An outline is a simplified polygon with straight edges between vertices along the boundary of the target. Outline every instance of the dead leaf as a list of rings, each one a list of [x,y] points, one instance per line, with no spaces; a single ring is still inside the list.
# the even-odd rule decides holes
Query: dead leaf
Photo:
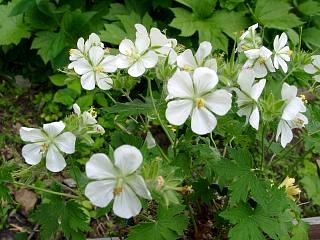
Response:
[[[22,213],[25,215],[27,215],[30,210],[33,209],[37,201],[37,197],[35,193],[27,189],[23,189],[25,188],[19,190],[13,195],[15,195],[15,199],[22,207]]]

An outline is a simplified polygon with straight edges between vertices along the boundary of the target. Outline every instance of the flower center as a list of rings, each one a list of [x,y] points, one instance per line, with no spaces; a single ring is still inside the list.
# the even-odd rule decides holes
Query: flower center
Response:
[[[303,127],[304,125],[304,121],[301,119],[297,118],[296,117],[293,121],[295,125],[297,125],[299,127]]]
[[[120,195],[120,194],[123,190],[123,188],[121,187],[115,187],[113,190],[113,195],[115,196]]]
[[[266,60],[265,58],[261,57],[258,59],[258,62],[261,64],[265,64]]]
[[[195,101],[196,107],[200,109],[201,107],[202,109],[205,105],[205,102],[203,98],[196,98]]]
[[[94,71],[98,73],[102,73],[104,71],[103,67],[99,65],[100,66],[95,66],[94,69]]]
[[[49,146],[48,143],[43,143],[45,144],[42,144],[40,149],[40,153],[45,153],[48,149]]]
[[[91,107],[88,112],[89,112],[92,117],[95,118],[97,117],[97,112],[96,112],[94,107]]]
[[[308,100],[307,100],[305,95],[303,94],[302,93],[299,97],[304,103],[308,103]]]

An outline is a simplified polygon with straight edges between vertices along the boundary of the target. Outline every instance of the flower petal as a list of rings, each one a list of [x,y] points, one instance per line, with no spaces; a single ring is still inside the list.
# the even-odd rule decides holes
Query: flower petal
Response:
[[[94,66],[97,66],[102,60],[104,55],[104,51],[101,47],[95,46],[94,46],[90,48],[89,53],[89,58]]]
[[[62,132],[65,127],[65,124],[61,121],[57,122],[54,122],[46,124],[43,124],[43,128],[46,133],[51,137],[55,137]]]
[[[111,201],[113,198],[113,190],[116,184],[115,180],[105,180],[101,181],[97,181],[91,182],[86,186],[85,191],[85,195],[90,201],[93,205],[97,206],[102,208],[107,206]]]
[[[208,68],[212,69],[217,72],[217,62],[215,58],[211,58],[211,59],[206,60],[204,66],[204,67],[208,67]]]
[[[79,116],[81,114],[81,110],[78,104],[76,103],[74,104],[73,105],[73,109],[75,114]]]
[[[135,46],[139,54],[142,54],[143,53],[149,48],[150,44],[150,38],[147,36],[146,36],[141,35],[137,37],[135,41]]]
[[[117,61],[115,56],[108,55],[107,57],[106,55],[100,64],[103,68],[103,71],[106,72],[115,72],[117,69],[116,65],[116,61]]]
[[[289,100],[296,97],[297,93],[297,88],[294,86],[290,86],[289,84],[285,83],[284,83],[282,87],[281,94],[283,100]]]
[[[120,217],[125,218],[127,219],[132,217],[138,215],[141,210],[142,206],[140,201],[135,194],[130,188],[130,187],[125,184],[123,186],[123,190],[120,194],[115,196],[113,207],[113,210],[116,215]]]
[[[282,120],[280,120],[277,130],[276,141],[281,134],[281,139],[280,141],[283,148],[285,148],[288,143],[290,143],[293,138],[293,134],[291,129],[289,125],[288,125],[286,121]]]
[[[305,110],[305,108],[300,98],[295,97],[288,102],[283,111],[282,118],[282,119],[287,120],[292,120],[296,118],[296,116],[300,111]]]
[[[148,38],[148,32],[146,28],[141,24],[136,24],[134,25],[136,29],[136,37],[138,37],[142,35],[143,36],[147,36]]]
[[[266,79],[261,79],[261,80],[253,85],[252,88],[250,92],[250,96],[256,101],[258,101],[258,99],[260,96],[264,88],[266,83]]]
[[[279,40],[279,49],[280,49],[284,48],[287,43],[288,39],[287,35],[285,35],[287,34],[283,32],[280,37]]]
[[[193,107],[193,101],[188,99],[184,99],[186,100],[178,100],[170,101],[167,106],[166,113],[166,118],[169,122],[171,124],[179,126],[183,124],[187,119],[191,112]]]
[[[112,80],[108,75],[103,73],[99,73],[98,75],[97,73],[96,81],[99,88],[103,90],[108,90],[112,88],[113,81]]]
[[[255,107],[252,112],[250,116],[249,121],[250,125],[257,130],[258,130],[259,126],[260,116],[258,108],[259,107]]]
[[[97,121],[89,112],[85,111],[82,115],[83,120],[84,124],[89,125],[96,124],[97,122]]]
[[[65,132],[55,138],[54,142],[57,147],[63,152],[69,154],[71,154],[75,152],[75,145],[76,137],[73,133],[69,132]]]
[[[304,66],[304,70],[306,73],[313,74],[317,72],[317,70],[313,64],[308,64]]]
[[[192,98],[194,93],[192,80],[190,76],[187,72],[183,71],[177,71],[169,80],[167,85],[167,89],[169,94],[172,98],[177,98],[175,97],[182,98]]]
[[[212,50],[212,46],[210,42],[206,41],[202,42],[201,42],[197,51],[195,55],[196,61],[197,59],[198,64],[202,64],[205,58],[209,56]]]
[[[132,65],[132,61],[131,58],[130,58],[125,55],[120,54],[116,56],[116,60],[115,61],[116,67],[121,69],[126,68],[127,68]]]
[[[153,68],[157,63],[158,59],[158,55],[153,51],[149,51],[141,57],[141,59],[145,68]]]
[[[83,88],[84,89],[89,90],[93,90],[95,87],[95,76],[94,72],[90,71],[92,72],[89,72],[81,76],[81,85]]]
[[[191,50],[189,49],[187,49],[177,57],[177,63],[178,67],[179,67],[184,70],[188,71],[193,70],[197,67],[197,64],[195,59],[193,55]]]
[[[135,46],[133,42],[132,41],[128,39],[123,39],[125,40],[122,40],[119,46],[119,49],[120,53],[121,53],[128,56],[132,54],[135,50]]]
[[[133,146],[129,145],[123,145],[119,147],[114,151],[115,166],[116,166],[120,169],[123,174],[127,175],[131,174],[138,169],[141,164],[143,160],[143,157],[140,151],[140,150]]]
[[[46,157],[46,168],[51,171],[54,172],[59,172],[63,170],[66,166],[66,164],[65,160],[63,156],[60,152],[53,144],[49,145],[48,151]]]
[[[150,33],[151,45],[154,46],[161,47],[167,45],[169,46],[170,44],[168,39],[167,38],[159,29],[155,28],[151,28]]]
[[[253,68],[254,74],[255,72],[255,77],[257,78],[261,78],[266,76],[267,74],[267,70],[266,66],[262,63],[261,64],[258,60],[254,65]]]
[[[152,198],[150,193],[148,189],[142,176],[138,175],[133,175],[126,178],[126,182],[132,189],[137,195],[143,198],[151,200]]]
[[[86,73],[87,73],[92,70],[92,66],[90,65],[88,61],[82,58],[74,62],[73,66],[74,70],[77,74],[82,75]]]
[[[232,102],[232,95],[225,90],[221,89],[218,90],[213,92],[209,94],[204,97],[205,102],[205,106],[211,111],[221,116],[224,115],[230,110]]]
[[[88,178],[98,180],[107,179],[111,179],[116,178],[117,173],[111,161],[108,157],[108,156],[102,153],[96,153],[98,154],[93,154],[89,160],[86,164],[85,169],[86,167],[86,174]]]
[[[31,165],[35,165],[38,164],[41,160],[43,156],[43,153],[41,152],[42,144],[40,143],[34,143],[32,144],[28,144],[24,146],[23,145],[22,151],[22,155],[26,162],[27,163]]]
[[[46,141],[45,140],[45,135],[42,131],[41,129],[31,128],[25,127],[21,127],[19,131],[20,132],[20,136],[23,141],[34,142]]]
[[[215,71],[211,69],[204,67],[199,67],[194,71],[193,78],[195,93],[201,95],[206,93],[210,91],[215,87],[218,82],[218,77]]]
[[[216,127],[217,121],[214,115],[205,108],[204,107],[202,108],[194,108],[191,119],[191,128],[194,133],[201,135],[206,134],[212,132],[215,127]]]
[[[251,90],[255,79],[255,74],[253,70],[251,69],[243,69],[239,74],[237,81],[237,82],[240,86],[240,89],[249,95],[250,95]]]
[[[139,60],[135,62],[128,70],[128,74],[133,77],[137,77],[141,76],[145,72],[145,68],[142,60]]]

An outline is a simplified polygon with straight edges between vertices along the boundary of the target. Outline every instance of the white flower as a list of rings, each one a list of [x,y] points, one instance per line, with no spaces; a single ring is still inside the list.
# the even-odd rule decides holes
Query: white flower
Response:
[[[288,71],[288,67],[286,62],[290,61],[290,50],[288,46],[286,46],[287,42],[288,39],[286,34],[284,33],[282,33],[279,39],[279,35],[277,35],[274,40],[273,47],[274,45],[274,67],[277,69],[279,69],[279,64],[285,73]]]
[[[146,199],[151,199],[150,193],[146,186],[144,180],[141,175],[136,174],[136,171],[142,163],[143,158],[141,152],[135,147],[128,145],[123,145],[114,150],[114,163],[103,153],[94,154],[86,164],[86,173],[88,178],[96,180],[88,184],[85,189],[85,194],[94,205],[100,207],[106,207],[114,198],[113,210],[116,215],[123,218],[130,218],[137,215],[141,210],[142,207],[140,201],[136,195]]]
[[[248,30],[243,33],[240,37],[240,41],[238,45],[237,50],[238,52],[242,52],[251,49],[255,49],[260,48],[261,43],[261,39],[260,37],[256,35],[256,30],[258,27],[258,23],[256,23],[248,28]]]
[[[101,47],[97,46],[92,46],[88,52],[88,59],[82,58],[74,62],[73,66],[74,70],[77,74],[81,75],[81,84],[84,89],[89,90],[94,90],[96,83],[99,88],[103,90],[109,90],[112,86],[112,80],[107,73],[113,72],[117,69],[114,63],[115,57],[110,55],[105,56],[105,51]]]
[[[216,71],[217,73],[217,63],[216,59],[208,57],[210,56],[212,50],[212,46],[210,42],[206,41],[205,41],[201,43],[200,43],[199,47],[195,55],[193,55],[192,51],[189,49],[186,50],[181,54],[177,57],[177,63],[178,67],[185,71],[193,71],[198,67],[207,67]]]
[[[297,93],[297,89],[295,86],[291,86],[284,82],[281,92],[282,99],[285,101],[285,104],[282,116],[277,129],[276,140],[278,139],[281,134],[281,144],[283,148],[289,143],[290,143],[293,137],[292,129],[297,128],[302,128],[306,124],[308,124],[308,119],[300,112],[305,112],[306,108],[302,100],[298,97],[296,97]]]
[[[165,34],[164,34],[157,28],[151,28],[150,33],[149,35],[147,30],[143,25],[139,24],[135,24],[136,31],[136,38],[138,38],[142,36],[149,37],[150,39],[150,45],[153,50],[160,56],[165,56],[163,57],[169,56],[169,63],[173,63],[176,59],[177,54],[175,53],[174,48],[175,48],[177,44],[177,40],[175,39],[171,39],[167,38]]]
[[[312,63],[304,66],[304,71],[310,74],[316,74],[318,75],[314,75],[313,78],[316,82],[320,82],[320,55],[315,55],[311,57],[312,61]]]
[[[194,72],[192,78],[188,72],[182,71],[178,71],[169,79],[167,87],[169,95],[167,99],[172,100],[167,104],[166,117],[169,122],[174,125],[182,125],[191,114],[191,128],[193,132],[200,135],[209,133],[216,127],[217,121],[213,113],[221,116],[226,114],[231,107],[232,99],[232,95],[225,90],[222,89],[214,91],[214,89],[218,82],[218,76],[214,70],[204,67],[199,67]]]
[[[268,72],[268,70],[271,72],[275,72],[271,57],[272,53],[270,50],[263,46],[259,49],[251,49],[244,52],[247,58],[248,58],[243,67],[244,69],[248,68],[252,68],[255,74],[256,79],[257,78],[262,78],[266,76]]]
[[[74,153],[75,149],[75,144],[76,138],[72,132],[66,132],[62,133],[65,127],[65,123],[61,122],[54,122],[47,124],[43,124],[43,130],[41,129],[22,127],[20,129],[20,136],[23,141],[33,142],[30,144],[26,144],[22,149],[22,155],[27,163],[31,165],[35,165],[39,163],[44,156],[46,156],[46,165],[47,169],[53,172],[57,172],[61,171],[65,168],[66,164],[65,160],[61,152],[65,153],[70,154]]]
[[[254,71],[247,69],[241,71],[238,77],[238,81],[237,81],[240,86],[240,90],[235,88],[238,98],[236,102],[237,102],[239,109],[237,113],[240,116],[246,116],[246,122],[249,122],[252,127],[258,130],[259,126],[260,116],[258,106],[258,100],[265,86],[266,80],[262,78],[258,83],[254,83],[255,80]]]
[[[153,51],[149,49],[150,45],[150,39],[146,36],[142,35],[135,39],[135,43],[128,39],[122,40],[119,46],[120,53],[117,57],[116,63],[118,68],[128,68],[128,74],[133,77],[138,77],[142,75],[145,71],[145,69],[152,68],[157,64],[158,59],[158,55]]]
[[[70,53],[69,60],[72,61],[68,66],[69,69],[73,69],[75,64],[77,60],[84,59],[87,57],[89,49],[93,46],[98,46],[102,48],[104,46],[99,37],[94,33],[92,33],[91,35],[90,33],[89,39],[85,42],[83,38],[79,38],[77,42],[77,49],[70,49]]]
[[[104,134],[105,132],[104,128],[101,125],[97,124],[96,115],[96,113],[92,107],[89,111],[85,111],[82,113],[81,114],[81,110],[78,104],[74,103],[73,106],[74,113],[80,117],[81,119],[81,127],[87,127],[91,128],[92,130],[90,133],[90,129],[89,128],[89,132],[90,134],[93,130],[93,134],[94,133]]]

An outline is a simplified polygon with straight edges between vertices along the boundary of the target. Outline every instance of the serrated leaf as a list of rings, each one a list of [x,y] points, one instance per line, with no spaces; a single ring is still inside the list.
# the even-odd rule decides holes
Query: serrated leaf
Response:
[[[53,102],[56,102],[61,103],[65,105],[70,106],[74,103],[74,100],[78,94],[73,90],[68,88],[64,88],[66,89],[61,89],[56,92],[53,99]]]
[[[268,28],[272,28],[282,30],[284,30],[296,27],[302,25],[303,23],[295,14],[288,12],[293,8],[290,4],[284,1],[278,0],[271,0],[267,1],[263,0],[258,0],[255,8],[254,15],[257,19],[259,23]]]
[[[67,83],[65,81],[67,78],[68,77],[64,74],[54,74],[56,75],[49,76],[49,78],[54,85],[59,86],[63,86]]]
[[[183,214],[184,206],[175,206],[167,208],[163,207],[159,207],[158,211],[157,218],[154,222],[146,223],[141,223],[133,227],[129,233],[128,240],[139,240],[144,239],[147,235],[149,240],[175,240],[182,235],[184,231],[188,224],[188,218]]]
[[[9,16],[15,16],[21,14],[25,12],[31,8],[35,6],[36,6],[36,4],[35,0],[17,0],[15,4],[10,13]]]
[[[206,18],[201,18],[194,13],[182,8],[172,8],[175,17],[169,25],[173,27],[181,30],[180,36],[189,37],[187,36],[192,36],[195,32],[199,32],[199,42],[206,41],[210,41],[215,49],[219,49],[227,51],[228,43],[228,39],[226,35],[233,38],[242,30],[248,25],[248,20],[244,17],[244,13],[240,12],[231,12],[223,10],[214,11],[210,17]],[[229,21],[225,21],[226,18]]]
[[[298,10],[308,17],[312,16],[316,16],[320,15],[320,3],[317,1],[309,0],[307,1],[302,3],[298,5]]]
[[[11,12],[16,5],[18,1],[12,1],[14,2],[10,2],[6,5],[0,5],[0,32],[3,34],[0,34],[0,45],[18,44],[22,38],[29,38],[30,36],[30,28],[24,23],[22,15],[14,16],[9,16]]]
[[[36,38],[33,40],[31,48],[34,49],[38,49],[38,53],[41,57],[45,63],[47,63],[51,60],[52,60],[56,57],[64,50],[65,46],[65,36],[63,32],[58,32],[58,33],[47,31],[41,31],[36,34]]]
[[[305,44],[311,49],[315,47],[316,48],[320,48],[320,39],[319,37],[320,33],[320,29],[315,27],[310,27],[312,28],[307,28],[303,30],[302,34],[302,38]]]
[[[121,103],[117,103],[111,107],[106,108],[106,112],[107,111],[110,113],[117,113],[122,115],[123,116],[131,116],[129,115],[135,116],[141,114],[146,114],[150,113],[153,109],[152,104],[148,102],[143,102],[140,100],[136,99],[131,102]]]

